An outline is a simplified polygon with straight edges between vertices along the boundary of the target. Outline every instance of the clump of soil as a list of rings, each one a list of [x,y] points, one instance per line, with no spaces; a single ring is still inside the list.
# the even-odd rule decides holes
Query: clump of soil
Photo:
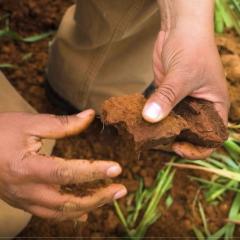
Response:
[[[213,104],[207,101],[188,97],[179,103],[169,115],[164,120],[154,124],[146,122],[142,117],[142,110],[146,101],[143,95],[139,94],[132,94],[132,95],[117,97],[113,97],[105,101],[102,107],[102,121],[107,125],[112,125],[116,127],[123,138],[133,144],[136,151],[145,150],[161,145],[169,145],[176,141],[187,141],[193,144],[205,147],[219,147],[227,138],[227,131],[220,117],[214,108]]]

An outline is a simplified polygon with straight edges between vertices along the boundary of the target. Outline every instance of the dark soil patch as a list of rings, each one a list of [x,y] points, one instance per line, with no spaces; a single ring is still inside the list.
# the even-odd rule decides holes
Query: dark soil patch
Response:
[[[54,151],[55,155],[67,158],[102,159],[109,159],[118,161],[122,164],[124,171],[122,175],[117,181],[127,185],[129,192],[136,190],[137,186],[136,175],[143,177],[146,185],[150,186],[157,173],[164,165],[170,159],[171,155],[157,151],[145,151],[140,155],[139,159],[132,153],[126,150],[126,143],[117,137],[117,131],[110,127],[104,128],[98,119],[83,135],[58,141]],[[24,97],[29,102],[40,112],[48,113],[62,113],[61,108],[51,105],[47,98],[44,86],[45,82],[45,70],[48,58],[48,45],[49,39],[33,44],[20,43],[9,40],[1,40],[0,57],[0,63],[10,63],[18,65],[19,69],[5,69],[4,72],[11,82]],[[115,238],[122,235],[123,231],[111,205],[108,205],[91,213],[87,224],[78,224],[73,221],[58,223],[51,221],[44,220],[34,217],[26,229],[18,236],[24,238],[29,237],[34,240],[37,237],[54,238],[59,237],[72,238],[87,237],[91,238],[98,237],[103,240],[107,237]],[[178,170],[172,191],[174,199],[174,204],[152,228],[148,233],[149,238],[154,236],[173,239],[181,236],[187,239],[194,235],[191,230],[193,225],[199,225],[201,222],[199,215],[193,208],[193,200],[199,189],[198,185],[189,180],[188,175],[198,175],[201,173],[185,170]],[[23,0],[19,1],[13,0],[2,0],[0,3],[0,14],[9,13],[11,28],[25,36],[35,33],[40,33],[56,29],[66,8],[72,4],[73,0]],[[204,203],[204,207],[207,213],[210,225],[210,230],[214,231],[224,223],[231,199],[231,195],[227,200],[219,206],[210,206]],[[223,44],[222,48],[224,54],[231,54],[235,51],[232,45],[230,51],[227,45]],[[32,57],[26,61],[21,58],[28,53],[32,53]],[[235,38],[231,35],[230,37],[233,42]],[[235,235],[240,236],[239,230]],[[235,119],[231,114],[231,120]]]

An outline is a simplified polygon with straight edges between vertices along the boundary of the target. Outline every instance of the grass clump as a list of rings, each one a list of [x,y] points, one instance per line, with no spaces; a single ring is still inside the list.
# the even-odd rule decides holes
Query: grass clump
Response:
[[[35,34],[31,36],[24,37],[19,34],[11,29],[9,23],[9,16],[7,13],[6,15],[0,16],[0,21],[5,20],[5,27],[1,29],[0,30],[0,39],[2,38],[6,38],[17,41],[28,43],[34,43],[43,40],[47,38],[55,33],[55,31],[51,31],[43,33],[37,34]]]
[[[227,29],[235,29],[235,30],[240,36],[240,1],[238,0],[215,0],[215,31],[218,33],[222,33]]]
[[[145,188],[144,185],[143,180],[140,180],[138,189],[134,195],[133,200],[130,207],[126,207],[126,217],[124,214],[119,204],[115,200],[114,204],[117,215],[122,224],[129,239],[142,239],[146,233],[149,227],[160,218],[161,214],[159,208],[159,204],[162,199],[165,199],[165,207],[168,208],[172,205],[173,201],[172,197],[166,193],[171,189],[173,179],[175,172],[170,165],[161,170],[157,176],[153,188]]]
[[[221,149],[216,151],[208,158],[204,160],[194,160],[182,159],[177,163],[171,163],[175,166],[181,168],[194,169],[212,173],[212,177],[209,179],[205,179],[197,177],[190,177],[195,180],[199,182],[201,187],[204,191],[204,195],[207,202],[212,203],[218,203],[223,200],[225,195],[227,191],[231,191],[235,193],[235,195],[231,205],[226,223],[223,227],[216,232],[212,234],[209,232],[207,224],[207,219],[205,215],[204,210],[201,204],[199,204],[199,211],[202,221],[204,230],[202,231],[195,227],[193,229],[197,238],[200,239],[229,239],[233,238],[236,224],[240,224],[240,154],[240,141],[239,134],[236,130],[240,129],[240,125],[229,124],[229,132],[230,136],[228,140],[223,145],[225,152]]]
[[[235,224],[240,222],[240,193],[237,193],[235,197],[232,202],[228,215],[228,219],[225,221],[227,222],[224,226],[214,233],[210,233],[208,226],[208,221],[201,203],[199,202],[198,201],[198,206],[203,225],[203,231],[196,227],[193,228],[193,230],[197,239],[202,240],[208,240],[215,239],[213,240],[224,239],[226,240],[233,239],[236,226],[237,225]]]

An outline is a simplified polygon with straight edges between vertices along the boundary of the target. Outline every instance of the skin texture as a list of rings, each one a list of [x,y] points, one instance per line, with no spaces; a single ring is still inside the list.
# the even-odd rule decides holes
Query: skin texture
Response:
[[[143,110],[143,117],[148,121],[153,123],[160,121],[167,116],[174,106],[187,96],[203,99],[213,102],[215,107],[225,124],[227,124],[229,104],[227,85],[223,69],[215,42],[213,23],[214,1],[210,0],[193,0],[189,1],[183,0],[159,0],[162,17],[162,26],[156,41],[153,53],[153,58],[154,82],[158,89],[149,98]],[[191,159],[206,158],[213,150],[196,147],[188,143],[174,143],[173,150],[182,157],[186,157]]]
[[[0,156],[0,197],[12,206],[23,209],[33,214],[43,218],[50,218],[60,220],[72,219],[74,218],[84,222],[87,218],[87,212],[112,201],[122,197],[126,194],[126,188],[122,185],[118,184],[114,184],[98,190],[93,195],[84,197],[78,197],[68,194],[59,193],[60,185],[81,183],[118,176],[121,172],[121,168],[118,163],[107,161],[99,161],[91,162],[87,160],[72,159],[67,161],[57,157],[40,155],[39,152],[42,146],[41,139],[45,138],[52,139],[58,139],[78,134],[87,128],[94,118],[95,114],[93,110],[87,110],[77,115],[69,116],[60,116],[41,114],[17,113],[0,113]]]

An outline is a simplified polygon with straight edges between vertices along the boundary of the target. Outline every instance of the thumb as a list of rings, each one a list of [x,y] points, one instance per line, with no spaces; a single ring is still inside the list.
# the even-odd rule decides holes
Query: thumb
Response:
[[[158,122],[166,117],[170,112],[175,105],[179,102],[186,96],[188,95],[187,87],[182,83],[180,79],[174,78],[169,75],[165,77],[165,78],[161,85],[159,86],[149,98],[146,103],[143,110],[142,114],[144,119],[149,122],[154,123]]]
[[[95,116],[95,111],[90,109],[82,112],[76,115],[66,116],[61,116],[46,114],[37,114],[33,116],[33,119],[31,119],[31,123],[28,126],[28,131],[31,135],[36,136],[42,138],[57,139],[75,135],[78,134],[87,128],[93,120]]]

